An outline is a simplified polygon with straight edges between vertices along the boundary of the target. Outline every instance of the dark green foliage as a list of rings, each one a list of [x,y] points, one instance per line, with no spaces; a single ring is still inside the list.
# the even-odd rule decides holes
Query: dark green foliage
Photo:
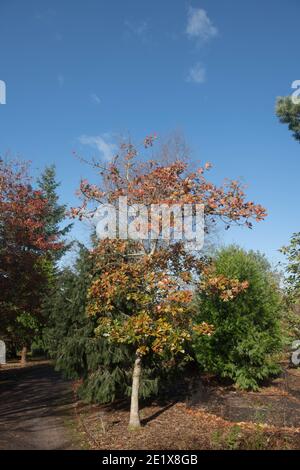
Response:
[[[46,231],[49,237],[54,236],[61,240],[69,233],[72,227],[72,224],[68,224],[63,227],[60,226],[66,220],[66,206],[59,204],[59,198],[57,191],[60,185],[56,180],[56,170],[54,165],[51,165],[44,170],[37,182],[39,187],[44,193],[50,207],[50,211],[45,220]],[[62,249],[53,254],[52,253],[52,258],[57,261],[71,246],[65,243]]]
[[[300,104],[294,104],[291,97],[281,97],[277,99],[276,109],[276,113],[282,123],[288,124],[288,129],[293,132],[293,137],[298,141],[300,141]]]
[[[215,326],[215,333],[210,337],[203,337],[195,342],[194,347],[196,358],[203,369],[216,373],[222,377],[229,377],[242,389],[257,389],[259,382],[279,372],[279,368],[274,359],[274,354],[280,350],[281,346],[280,322],[281,300],[277,280],[271,270],[266,258],[258,253],[248,252],[234,246],[219,250],[215,260],[217,274],[241,281],[249,281],[249,288],[229,302],[220,301],[219,296],[201,292],[197,298],[198,320],[209,322]]]
[[[109,344],[104,337],[95,337],[96,320],[85,315],[87,290],[91,282],[92,260],[85,248],[81,247],[79,256],[74,271],[66,269],[58,275],[53,291],[47,302],[46,308],[48,312],[50,325],[45,331],[44,337],[50,357],[55,360],[56,369],[62,371],[65,376],[72,379],[81,379],[82,383],[79,389],[79,395],[84,401],[89,402],[107,403],[121,397],[130,395],[133,353],[128,346]],[[144,371],[141,389],[141,396],[145,398],[157,393],[157,380],[153,364]]]
[[[300,232],[292,235],[289,245],[284,247],[280,251],[287,257],[286,274],[287,274],[285,279],[286,283],[285,309],[284,313],[283,324],[287,335],[288,343],[290,343],[292,339],[300,339]]]
[[[300,337],[300,297],[296,298],[294,296],[290,297],[288,293],[284,299],[284,309],[282,321],[282,327],[284,335],[285,343],[287,347],[290,347],[293,340],[298,340]]]

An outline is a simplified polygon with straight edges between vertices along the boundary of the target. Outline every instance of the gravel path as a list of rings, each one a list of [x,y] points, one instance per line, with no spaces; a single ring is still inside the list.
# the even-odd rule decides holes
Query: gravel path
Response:
[[[76,445],[70,424],[73,418],[72,407],[72,396],[70,384],[59,376],[49,364],[41,364],[19,369],[0,370],[0,449],[14,450],[21,449],[43,449],[47,450],[56,449],[75,449]]]

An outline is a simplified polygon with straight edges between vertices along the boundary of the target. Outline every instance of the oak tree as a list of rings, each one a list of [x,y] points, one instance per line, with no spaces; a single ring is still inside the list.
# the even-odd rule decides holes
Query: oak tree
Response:
[[[188,247],[185,239],[179,240],[171,237],[175,226],[174,216],[169,216],[171,238],[167,243],[162,236],[162,220],[159,214],[157,237],[151,238],[151,226],[147,217],[139,218],[142,206],[150,210],[153,205],[163,205],[170,208],[179,204],[183,214],[185,205],[203,205],[206,222],[224,222],[227,228],[233,223],[252,227],[252,219],[258,221],[263,220],[267,213],[263,207],[246,200],[243,188],[238,181],[229,181],[218,187],[207,180],[204,173],[212,166],[208,163],[193,172],[189,171],[187,162],[180,160],[161,162],[140,157],[138,149],[130,143],[123,143],[117,156],[106,167],[96,161],[92,163],[101,179],[99,186],[82,180],[79,192],[82,198],[81,206],[72,210],[73,217],[97,219],[98,207],[108,203],[116,207],[118,213],[119,197],[126,197],[130,208],[127,216],[128,230],[128,239],[122,239],[117,229],[115,238],[102,238],[92,252],[95,264],[94,276],[88,294],[87,314],[98,318],[97,334],[106,336],[110,341],[131,346],[133,357],[131,404],[129,427],[140,427],[139,404],[138,400],[140,379],[143,363],[149,355],[155,355],[165,361],[173,361],[178,354],[189,359],[188,344],[194,335],[211,335],[214,327],[204,322],[196,323],[192,301],[193,293],[200,280],[202,288],[216,290],[225,303],[247,288],[247,284],[215,275],[206,257]],[[130,224],[148,235],[141,239],[130,238]],[[155,136],[148,136],[143,143],[145,150],[152,147]]]

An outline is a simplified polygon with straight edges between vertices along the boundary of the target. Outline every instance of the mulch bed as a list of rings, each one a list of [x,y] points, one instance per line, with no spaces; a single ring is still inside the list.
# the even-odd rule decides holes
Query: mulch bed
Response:
[[[139,431],[129,431],[127,427],[129,415],[129,403],[124,401],[111,406],[83,405],[80,401],[75,405],[79,426],[91,448],[107,450],[128,449],[155,450],[250,449],[300,449],[300,369],[287,369],[282,376],[257,392],[248,393],[235,390],[231,385],[220,385],[212,378],[204,377],[194,379],[188,398],[180,397],[161,403],[156,402],[143,406],[141,411],[142,427]]]

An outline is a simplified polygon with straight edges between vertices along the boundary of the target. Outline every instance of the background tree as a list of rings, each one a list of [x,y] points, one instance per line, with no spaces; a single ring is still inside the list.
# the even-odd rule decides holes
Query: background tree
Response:
[[[293,233],[289,246],[283,247],[280,251],[287,256],[288,263],[287,266],[287,273],[286,286],[287,288],[285,300],[286,307],[283,322],[283,324],[289,343],[291,338],[299,339],[300,335],[300,306],[299,304],[300,294],[300,233]],[[293,133],[293,137],[298,141],[300,141],[300,104],[293,104],[291,97],[282,97],[277,99],[276,112],[281,122],[287,123],[289,128]]]
[[[50,207],[45,196],[42,191],[33,189],[28,173],[28,166],[18,162],[6,162],[0,160],[0,299],[1,333],[10,343],[22,348],[23,352],[22,357],[23,363],[26,358],[26,349],[40,327],[41,319],[41,304],[49,278],[49,264],[46,259],[49,254],[62,249],[62,243],[58,240],[56,235],[47,233],[44,222],[49,215]]]
[[[191,303],[195,281],[206,267],[206,260],[200,257],[198,253],[193,255],[185,249],[184,244],[175,241],[167,246],[159,240],[148,240],[143,243],[129,240],[107,240],[101,240],[92,253],[95,259],[95,269],[94,276],[89,292],[87,311],[90,316],[94,316],[98,322],[96,333],[106,337],[112,342],[132,345],[134,361],[131,398],[130,427],[140,427],[138,396],[142,366],[146,356],[153,355],[172,358],[179,354],[188,357],[185,346],[191,339],[193,334],[211,334],[211,327],[206,323],[196,323]],[[188,172],[187,163],[179,160],[164,165],[152,160],[137,159],[138,151],[131,143],[122,145],[118,157],[106,167],[96,162],[93,165],[102,177],[102,183],[99,187],[82,180],[80,189],[83,200],[82,207],[73,210],[73,216],[86,217],[94,217],[97,213],[95,205],[109,203],[117,205],[120,196],[126,196],[129,205],[138,208],[138,204],[142,204],[149,208],[151,204],[203,204],[205,209],[206,219],[216,221],[220,219],[228,225],[233,222],[251,227],[251,219],[261,220],[266,216],[265,211],[261,206],[245,201],[245,194],[239,182],[232,181],[221,187],[217,187],[206,180],[203,174],[212,165],[208,164],[194,172]],[[246,288],[244,283],[240,284],[235,281],[225,280],[226,292],[223,292],[222,301],[227,300]],[[152,147],[154,137],[147,137],[144,142],[144,148]]]
[[[294,104],[291,97],[278,97],[276,105],[276,113],[282,123],[287,124],[289,129],[293,134],[293,137],[298,141],[300,141],[300,104]]]
[[[286,257],[287,260],[286,269],[285,285],[286,289],[284,323],[285,330],[287,334],[288,343],[289,345],[291,339],[299,339],[300,335],[300,233],[294,233],[291,238],[289,245],[284,247],[280,250]]]
[[[56,179],[56,170],[54,164],[45,168],[41,175],[37,180],[37,186],[41,191],[48,205],[48,210],[44,220],[45,231],[49,237],[54,237],[61,241],[61,249],[51,252],[47,252],[46,257],[44,262],[47,263],[49,273],[48,280],[48,284],[46,291],[42,308],[43,324],[47,325],[49,321],[49,297],[53,291],[54,285],[57,285],[56,278],[59,274],[58,266],[58,262],[67,252],[72,247],[72,242],[67,242],[66,236],[69,234],[73,224],[66,224],[67,214],[67,209],[66,205],[60,204],[59,200],[58,189],[60,184]],[[44,353],[45,347],[42,335],[36,337],[31,349],[34,352]]]
[[[289,291],[292,295],[299,296],[300,292],[300,232],[298,233],[294,233],[291,238],[289,245],[284,247],[280,250],[287,258],[288,263],[286,269],[288,276],[286,279]]]
[[[214,261],[214,270],[215,274],[248,283],[248,288],[230,302],[222,302],[213,284],[209,284],[208,289],[202,289],[197,296],[198,321],[205,321],[213,324],[215,329],[212,337],[195,339],[194,350],[199,364],[204,370],[217,373],[220,377],[230,377],[240,389],[257,389],[260,382],[279,371],[274,355],[281,349],[280,319],[282,304],[278,283],[278,279],[272,272],[269,264],[263,255],[251,251],[247,252],[235,245],[219,250]]]
[[[56,181],[56,170],[54,165],[47,166],[37,181],[39,188],[47,201],[49,209],[45,217],[45,231],[49,237],[55,237],[58,239],[63,240],[65,236],[69,233],[72,228],[72,224],[68,224],[63,227],[62,226],[66,219],[67,215],[67,206],[59,203],[59,199],[58,190],[60,183]],[[70,244],[66,244],[65,240],[62,249],[51,253],[55,262],[70,248]]]

